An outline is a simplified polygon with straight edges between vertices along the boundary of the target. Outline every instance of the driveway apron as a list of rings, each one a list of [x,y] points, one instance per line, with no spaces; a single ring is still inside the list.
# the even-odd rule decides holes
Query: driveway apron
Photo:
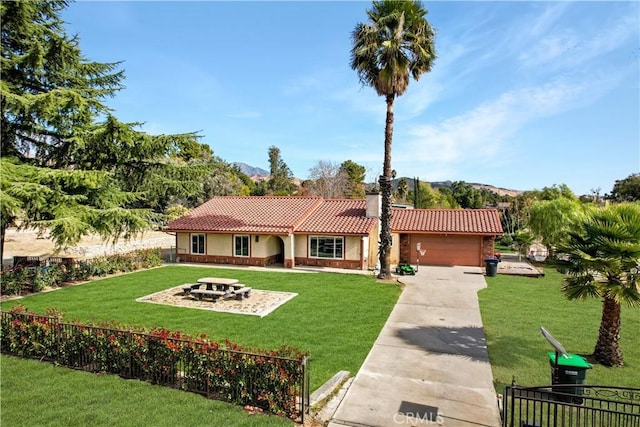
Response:
[[[474,267],[433,267],[421,266],[416,276],[401,276],[400,281],[406,285],[402,294],[329,425],[330,427],[353,426],[411,426],[432,425],[455,426],[500,426],[496,394],[493,384],[477,295],[486,285],[481,269]]]

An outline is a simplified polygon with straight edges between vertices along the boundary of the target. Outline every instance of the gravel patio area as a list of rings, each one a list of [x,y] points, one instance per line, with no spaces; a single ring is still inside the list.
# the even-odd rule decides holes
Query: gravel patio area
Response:
[[[242,300],[228,299],[220,299],[214,302],[208,299],[200,301],[189,295],[183,295],[183,284],[163,291],[138,298],[136,301],[141,302],[174,306],[227,313],[249,315],[253,315],[263,317],[269,314],[288,301],[299,294],[294,293],[275,291],[269,291],[252,289],[249,297]]]

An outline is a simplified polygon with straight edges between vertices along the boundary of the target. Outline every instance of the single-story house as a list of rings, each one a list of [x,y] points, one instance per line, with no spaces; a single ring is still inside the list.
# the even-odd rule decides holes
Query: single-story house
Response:
[[[379,223],[381,202],[379,194],[370,194],[364,199],[325,199],[314,197],[267,196],[263,197],[249,196],[244,197],[224,196],[215,197],[185,215],[169,223],[167,231],[176,233],[176,256],[179,261],[264,266],[281,262],[288,269],[298,265],[361,269],[373,268],[377,262]],[[422,265],[461,265],[484,266],[484,258],[494,256],[494,238],[503,234],[498,211],[494,209],[393,209],[391,263],[408,262],[412,264],[419,260]]]

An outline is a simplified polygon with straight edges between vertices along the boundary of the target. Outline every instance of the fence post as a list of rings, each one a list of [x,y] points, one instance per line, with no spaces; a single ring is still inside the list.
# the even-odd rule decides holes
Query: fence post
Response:
[[[512,399],[511,400],[511,418],[510,427],[514,427],[515,411],[515,391],[514,389],[515,385],[510,386],[512,387],[507,387],[507,396]]]
[[[56,318],[56,325],[55,329],[56,333],[56,361],[57,363],[61,363],[61,334],[62,334],[60,318]]]
[[[303,380],[302,395],[302,403],[301,420],[304,424],[304,415],[308,413],[310,408],[310,374],[308,365],[309,361],[307,356],[304,356],[302,360],[303,371],[302,382]]]
[[[128,378],[132,378],[132,350],[131,352],[132,346],[132,335],[130,330],[128,330],[127,333],[127,346],[129,355],[128,359],[127,376]]]

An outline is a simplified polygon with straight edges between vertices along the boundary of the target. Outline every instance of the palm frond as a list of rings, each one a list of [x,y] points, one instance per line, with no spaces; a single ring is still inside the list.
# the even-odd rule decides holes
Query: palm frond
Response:
[[[587,274],[578,276],[570,276],[564,280],[562,290],[566,297],[571,300],[581,300],[589,298],[598,298],[604,296],[599,282],[595,280],[594,276]]]
[[[369,22],[357,24],[352,33],[351,67],[357,71],[361,83],[372,86],[380,96],[394,95],[399,97],[406,91],[411,76],[417,80],[422,74],[431,70],[431,66],[436,57],[434,45],[434,32],[425,18],[427,12],[419,1],[409,0],[394,1],[383,0],[373,2],[372,8],[367,11]]]
[[[564,282],[563,291],[569,299],[582,299],[588,297],[604,297],[613,299],[619,303],[625,303],[631,306],[640,306],[640,290],[638,286],[638,271],[640,263],[640,205],[628,203],[612,206],[592,212],[579,230],[570,232],[565,242],[558,249],[559,266],[566,268],[568,275]]]

